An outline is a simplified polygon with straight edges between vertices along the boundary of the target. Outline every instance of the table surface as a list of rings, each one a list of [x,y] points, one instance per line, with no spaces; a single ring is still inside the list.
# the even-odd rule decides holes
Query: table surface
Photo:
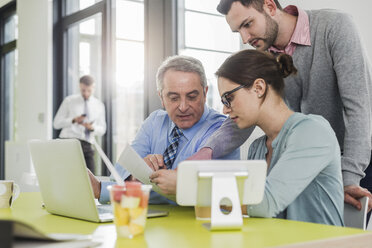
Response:
[[[16,219],[25,222],[46,233],[62,233],[93,234],[93,239],[102,242],[102,247],[159,247],[163,248],[170,247],[175,247],[179,248],[188,247],[248,247],[269,247],[286,245],[311,241],[317,241],[325,239],[340,237],[359,237],[355,234],[372,234],[360,229],[348,228],[301,222],[278,219],[250,218],[244,218],[244,224],[242,230],[238,231],[217,231],[211,232],[201,225],[207,221],[200,221],[195,219],[194,210],[192,207],[184,207],[165,205],[150,206],[151,208],[165,210],[169,211],[169,216],[165,217],[153,218],[147,220],[145,234],[137,237],[131,240],[123,239],[116,239],[115,229],[113,223],[99,224],[50,214],[41,207],[42,198],[39,192],[28,192],[26,193],[21,193],[19,198],[15,201],[12,207],[8,209],[0,209],[0,219]]]

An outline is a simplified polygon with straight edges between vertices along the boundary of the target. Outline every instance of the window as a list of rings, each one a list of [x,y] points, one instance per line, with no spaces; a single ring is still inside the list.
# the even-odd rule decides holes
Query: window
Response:
[[[209,88],[207,98],[208,105],[218,110],[223,110],[218,91],[216,79],[214,74],[218,68],[230,54],[240,50],[241,46],[240,38],[237,33],[232,33],[224,17],[217,12],[216,8],[220,0],[198,1],[200,0],[184,0],[184,6],[180,6],[178,31],[179,43],[179,54],[191,56],[197,58],[202,62],[205,69]]]
[[[1,63],[0,70],[0,114],[1,118],[0,139],[0,179],[4,179],[5,176],[4,171],[4,155],[5,141],[14,140],[16,126],[15,115],[16,107],[14,104],[14,99],[16,92],[16,84],[18,59],[16,47],[16,42],[18,34],[17,25],[18,27],[18,18],[15,12],[15,3],[11,3],[11,4],[1,9],[0,10],[0,65]]]
[[[111,45],[110,34],[110,29],[106,24],[109,22],[110,0],[54,0],[55,9],[54,14],[55,15],[54,40],[55,44],[54,53],[54,97],[53,118],[65,97],[72,94],[80,94],[79,83],[79,78],[84,75],[90,74],[95,79],[95,91],[94,95],[104,103],[107,111],[110,109],[109,95],[111,91],[111,81],[107,79],[107,75],[111,74],[109,58]],[[98,142],[110,157],[110,151],[111,135],[106,135],[102,138],[97,138]],[[102,164],[98,154],[96,154],[96,168],[94,173],[99,175],[106,174],[106,168]],[[106,134],[111,131],[110,120],[106,120],[107,128]],[[59,131],[54,131],[54,138],[58,137]]]
[[[126,144],[132,142],[144,118],[144,102],[145,104],[144,94],[144,5],[143,1],[138,1],[116,0],[116,76],[114,89],[113,102],[113,157],[115,162]]]
[[[79,86],[79,79],[81,76],[89,74],[95,79],[96,89],[95,96],[102,100],[101,92],[102,82],[101,84],[102,72],[102,47],[101,43],[102,39],[102,13],[98,13],[94,15],[70,26],[67,30],[66,34],[67,42],[67,52],[66,75],[68,91],[72,94],[76,94],[80,93]]]

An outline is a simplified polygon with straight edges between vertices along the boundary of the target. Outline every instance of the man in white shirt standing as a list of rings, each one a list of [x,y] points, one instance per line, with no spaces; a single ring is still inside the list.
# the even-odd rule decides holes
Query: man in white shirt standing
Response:
[[[105,110],[104,104],[93,95],[95,87],[94,80],[91,76],[85,75],[80,78],[80,94],[71,95],[65,98],[55,116],[53,125],[55,129],[62,129],[59,138],[75,138],[79,140],[81,144],[87,166],[93,173],[95,168],[94,157],[94,151],[92,146],[95,136],[100,136],[104,135],[106,131]]]

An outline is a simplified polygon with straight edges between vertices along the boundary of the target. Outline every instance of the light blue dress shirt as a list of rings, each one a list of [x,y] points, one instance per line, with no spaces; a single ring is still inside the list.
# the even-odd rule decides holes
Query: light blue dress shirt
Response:
[[[163,154],[164,152],[171,142],[171,132],[175,126],[165,110],[156,110],[144,121],[132,144],[132,146],[137,153],[143,158],[150,154]],[[172,169],[177,168],[178,164],[186,159],[203,147],[206,141],[222,124],[226,117],[215,110],[210,108],[205,105],[203,114],[200,120],[188,129],[181,129],[183,134],[180,138],[175,160],[172,166]],[[107,189],[108,185],[115,184],[112,182],[101,182],[101,194],[99,200],[102,203],[107,203],[109,200],[109,193]],[[150,201],[151,204],[159,204],[170,203],[174,204],[175,203],[160,195],[155,192],[151,192]],[[118,164],[116,164],[115,167],[121,177],[125,180],[131,174]],[[238,149],[230,154],[221,159],[240,159],[240,151]]]
[[[273,152],[268,172],[263,200],[260,204],[248,206],[248,215],[259,217],[274,217],[309,222],[343,226],[344,195],[341,171],[340,149],[334,132],[329,124],[323,117],[315,115],[306,115],[299,113],[293,113],[285,123],[278,135],[272,143]],[[249,150],[248,159],[266,159],[267,148],[266,143],[266,135],[254,141]]]

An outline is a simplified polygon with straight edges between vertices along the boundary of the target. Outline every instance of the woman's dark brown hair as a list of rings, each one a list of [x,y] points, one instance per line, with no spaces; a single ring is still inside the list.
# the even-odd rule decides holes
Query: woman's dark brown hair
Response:
[[[292,57],[286,54],[282,54],[275,56],[271,53],[254,50],[248,49],[250,50],[243,50],[232,55],[228,58],[225,61],[215,73],[217,77],[223,77],[241,85],[246,85],[248,89],[251,87],[256,79],[261,78],[276,91],[279,95],[283,96],[284,88],[284,78],[297,72],[297,69],[294,67]]]

